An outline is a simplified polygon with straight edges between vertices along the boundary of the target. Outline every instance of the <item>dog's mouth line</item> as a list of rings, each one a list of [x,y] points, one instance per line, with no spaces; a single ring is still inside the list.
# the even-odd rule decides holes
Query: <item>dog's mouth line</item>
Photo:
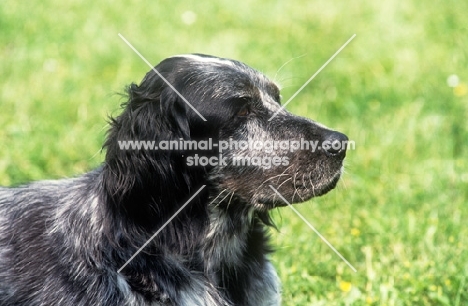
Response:
[[[320,182],[316,184],[312,183],[312,182],[308,176],[291,182],[292,187],[296,190],[312,190],[313,193],[322,194],[323,190],[327,190],[325,193],[332,189],[336,184],[340,178],[342,173],[341,168],[325,180]]]
[[[296,189],[309,190],[311,189],[321,191],[319,190],[327,189],[332,185],[336,184],[339,179],[341,176],[341,170],[339,170],[324,182],[320,182],[318,185],[314,185],[313,183],[308,180],[303,181],[303,179],[292,182],[294,188]]]
[[[305,182],[307,184],[296,184],[295,185],[293,181],[290,186],[292,186],[294,195],[291,201],[286,202],[282,199],[278,195],[274,194],[273,199],[260,199],[255,202],[254,205],[257,209],[266,210],[286,206],[290,204],[296,204],[306,202],[312,198],[322,196],[330,191],[335,188],[340,178],[342,173],[342,168],[333,174],[330,178],[323,182],[317,185],[310,184],[311,186]],[[311,195],[301,195],[297,192],[304,192],[311,191]],[[294,199],[297,198],[301,201],[299,202],[295,202]],[[282,198],[287,199],[286,196]]]

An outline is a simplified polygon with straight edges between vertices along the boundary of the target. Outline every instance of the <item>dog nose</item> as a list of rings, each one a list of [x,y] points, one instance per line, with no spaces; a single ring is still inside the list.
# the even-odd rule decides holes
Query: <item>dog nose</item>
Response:
[[[332,131],[325,136],[323,142],[323,147],[325,151],[328,155],[334,156],[338,156],[342,158],[344,158],[346,154],[346,150],[348,141],[348,137],[340,132]]]

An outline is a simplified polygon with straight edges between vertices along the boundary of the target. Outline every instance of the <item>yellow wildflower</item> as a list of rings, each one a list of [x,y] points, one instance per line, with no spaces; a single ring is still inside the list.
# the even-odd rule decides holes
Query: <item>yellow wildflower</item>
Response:
[[[353,285],[349,282],[345,281],[340,281],[339,283],[339,287],[341,291],[345,292],[349,292],[351,290],[352,286]]]

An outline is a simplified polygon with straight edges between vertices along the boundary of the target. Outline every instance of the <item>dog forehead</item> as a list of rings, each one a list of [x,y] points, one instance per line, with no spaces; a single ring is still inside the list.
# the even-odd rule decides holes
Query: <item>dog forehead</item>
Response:
[[[222,58],[209,55],[199,54],[184,54],[171,57],[173,58],[181,58],[187,60],[192,64],[199,69],[207,69],[207,71],[214,72],[221,74],[225,73],[229,75],[230,74],[235,74],[239,78],[244,77],[249,80],[253,82],[259,82],[263,84],[272,84],[274,83],[264,75],[258,71],[251,67],[239,61],[226,58]],[[214,68],[209,70],[208,67]],[[275,83],[274,86],[278,86]]]
[[[219,78],[224,85],[231,89],[238,87],[237,90],[247,90],[255,87],[260,94],[262,101],[276,109],[277,102],[275,102],[273,97],[279,96],[279,86],[263,74],[251,67],[239,61],[225,58],[221,58],[209,55],[199,54],[183,54],[170,57],[172,58],[180,58],[188,61],[193,64],[197,64],[198,68],[201,69],[209,67],[214,68],[214,70],[210,69],[199,75],[206,77],[207,73],[210,79],[215,82],[215,78]],[[242,84],[241,88],[235,84]],[[246,86],[244,85],[249,84],[254,87]],[[222,91],[219,87],[217,91]]]

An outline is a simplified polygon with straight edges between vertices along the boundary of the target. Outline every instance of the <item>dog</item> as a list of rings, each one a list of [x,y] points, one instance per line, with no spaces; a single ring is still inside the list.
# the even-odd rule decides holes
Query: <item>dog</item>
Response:
[[[279,87],[262,74],[239,61],[199,54],[168,57],[146,74],[141,83],[128,86],[128,98],[120,115],[109,120],[110,127],[104,144],[105,160],[99,168],[75,178],[34,182],[24,185],[0,189],[0,305],[30,306],[69,305],[207,305],[246,306],[279,305],[281,292],[278,276],[268,258],[272,250],[268,242],[267,229],[274,225],[268,214],[272,209],[323,195],[335,187],[342,172],[348,137],[311,120],[293,115],[281,107]],[[156,143],[158,148],[132,148],[127,145],[141,141]],[[172,149],[164,149],[163,144],[180,144],[190,140],[190,146],[181,145]],[[297,148],[314,142],[317,147]]]

